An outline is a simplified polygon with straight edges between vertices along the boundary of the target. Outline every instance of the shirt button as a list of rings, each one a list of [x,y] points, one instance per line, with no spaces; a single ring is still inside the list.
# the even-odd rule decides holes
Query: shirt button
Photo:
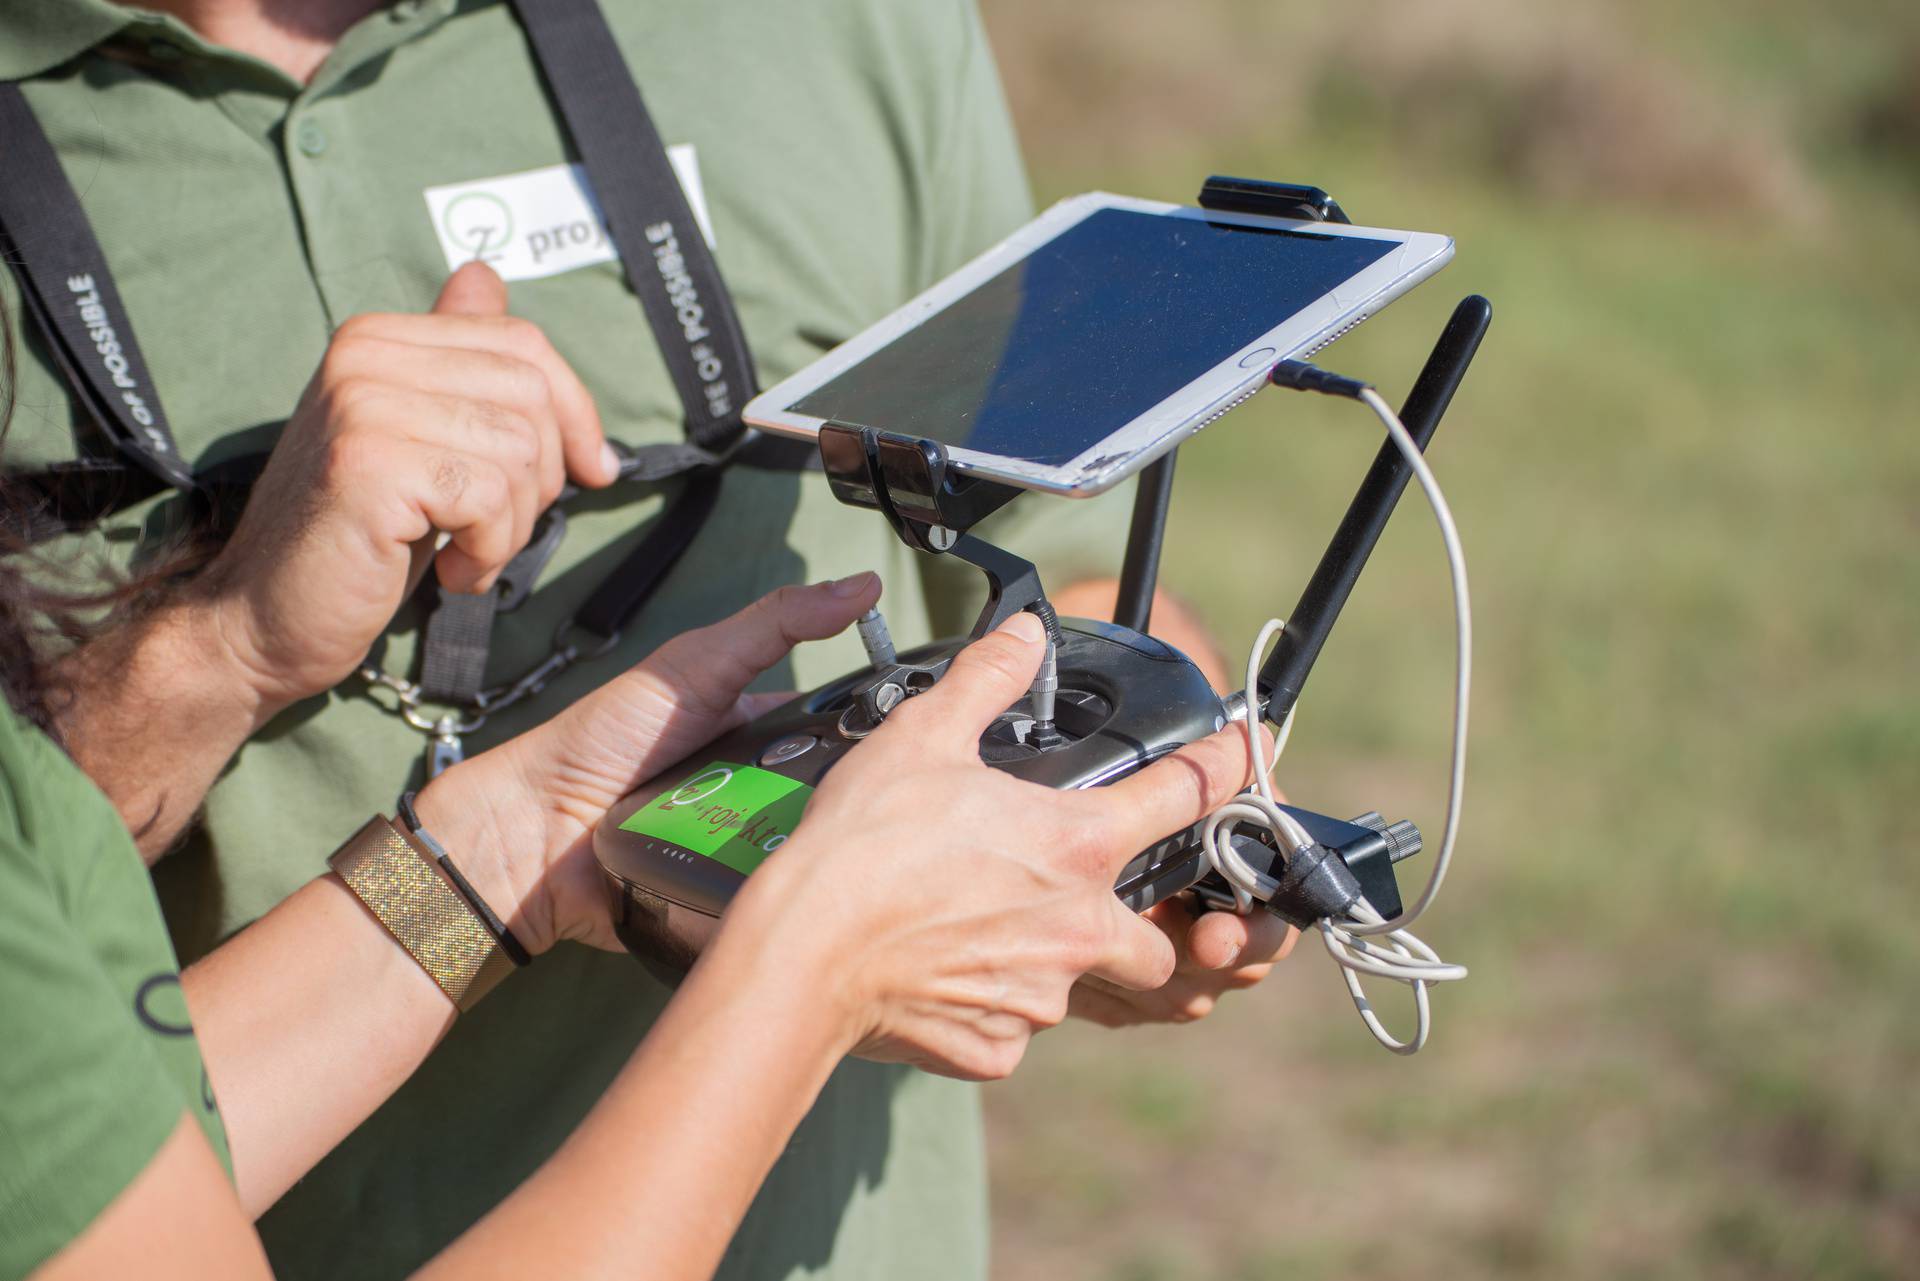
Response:
[[[424,6],[422,0],[398,0],[389,11],[391,20],[397,23],[403,23],[409,21],[418,16]]]
[[[316,157],[324,153],[327,148],[329,141],[326,131],[316,121],[306,120],[299,125],[296,131],[296,144],[301,151],[307,155]]]

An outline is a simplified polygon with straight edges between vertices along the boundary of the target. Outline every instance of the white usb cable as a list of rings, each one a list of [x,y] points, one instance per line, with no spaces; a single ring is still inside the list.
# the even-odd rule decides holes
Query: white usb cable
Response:
[[[1462,547],[1450,508],[1420,449],[1388,403],[1372,388],[1362,388],[1356,394],[1377,416],[1419,482],[1438,524],[1449,564],[1455,610],[1456,656],[1454,716],[1446,818],[1427,884],[1412,905],[1390,922],[1362,897],[1342,919],[1323,918],[1316,923],[1328,953],[1338,965],[1358,1013],[1374,1037],[1394,1054],[1411,1055],[1424,1046],[1431,1027],[1427,985],[1466,978],[1466,967],[1445,962],[1407,928],[1431,906],[1448,872],[1456,840],[1464,786],[1471,666],[1471,609]],[[1240,912],[1249,911],[1253,900],[1270,898],[1279,883],[1246,862],[1230,840],[1234,828],[1242,824],[1265,826],[1286,858],[1312,845],[1312,836],[1277,804],[1270,776],[1289,739],[1297,706],[1290,709],[1277,734],[1272,761],[1266,759],[1255,698],[1259,664],[1269,642],[1285,625],[1272,619],[1260,631],[1245,668],[1249,713],[1244,722],[1254,766],[1252,791],[1237,796],[1209,817],[1202,830],[1202,847],[1213,869],[1231,886]],[[1403,1042],[1387,1031],[1364,994],[1359,976],[1370,975],[1411,985],[1417,1014],[1414,1034]]]

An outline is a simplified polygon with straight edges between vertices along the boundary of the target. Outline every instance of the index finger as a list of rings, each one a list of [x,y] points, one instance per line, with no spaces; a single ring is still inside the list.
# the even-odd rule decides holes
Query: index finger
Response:
[[[1098,834],[1101,847],[1108,849],[1116,870],[1154,841],[1200,821],[1242,789],[1250,777],[1251,761],[1244,727],[1231,726],[1183,748],[1135,774],[1110,785],[1080,793],[1089,812],[1087,821]]]
[[[837,635],[879,599],[881,585],[878,575],[869,571],[832,582],[783,587],[762,597],[723,621],[675,637],[638,665],[641,670],[664,677],[670,687],[715,711],[733,706],[749,684],[803,642]]]
[[[430,315],[376,314],[360,319],[364,332],[422,346],[455,347],[488,351],[530,363],[546,378],[568,473],[578,482],[596,488],[609,484],[618,477],[619,463],[605,439],[601,420],[591,393],[537,325],[513,316],[443,312]]]

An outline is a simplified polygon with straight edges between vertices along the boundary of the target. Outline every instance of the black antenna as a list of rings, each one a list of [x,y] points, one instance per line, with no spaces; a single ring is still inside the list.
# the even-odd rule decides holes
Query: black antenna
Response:
[[[1259,674],[1257,691],[1267,719],[1278,725],[1290,711],[1411,475],[1411,470],[1392,441],[1384,442]],[[1423,453],[1475,355],[1491,319],[1491,303],[1474,294],[1458,303],[1401,410],[1401,420]]]
[[[1140,475],[1120,578],[1114,617],[1116,623],[1142,633],[1148,631],[1156,588],[1165,525],[1172,489],[1176,451],[1170,451],[1144,469]]]

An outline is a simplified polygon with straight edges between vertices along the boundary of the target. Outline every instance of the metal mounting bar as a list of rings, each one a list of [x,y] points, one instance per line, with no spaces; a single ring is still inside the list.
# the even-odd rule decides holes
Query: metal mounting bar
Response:
[[[1166,453],[1140,474],[1120,578],[1113,621],[1143,633],[1148,631],[1157,583],[1166,519],[1173,487],[1173,475],[1177,450]]]

